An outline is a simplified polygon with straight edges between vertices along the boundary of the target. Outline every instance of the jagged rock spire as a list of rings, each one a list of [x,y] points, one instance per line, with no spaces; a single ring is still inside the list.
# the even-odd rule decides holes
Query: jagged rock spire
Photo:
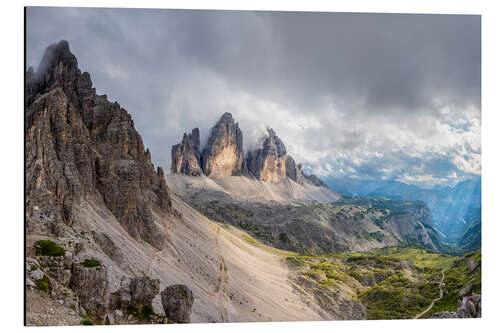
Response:
[[[184,133],[182,143],[172,146],[172,155],[171,172],[183,174],[191,176],[200,176],[202,173],[200,157],[200,137],[199,128],[193,129],[191,134]]]

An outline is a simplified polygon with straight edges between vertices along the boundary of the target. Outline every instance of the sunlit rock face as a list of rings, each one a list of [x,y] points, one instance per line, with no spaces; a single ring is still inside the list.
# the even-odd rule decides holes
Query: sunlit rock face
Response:
[[[207,144],[203,150],[201,158],[202,169],[207,177],[214,178],[242,175],[244,161],[243,142],[243,135],[237,124],[230,113],[224,113],[218,122],[212,129]]]
[[[281,182],[287,177],[286,166],[287,154],[285,146],[275,133],[273,129],[268,129],[268,136],[265,140],[262,148],[248,155],[247,162],[249,172],[256,178],[263,181],[275,183]]]
[[[200,137],[199,128],[193,129],[191,134],[184,133],[183,139],[181,143],[173,146],[172,149],[172,157],[171,172],[183,174],[191,176],[199,176],[202,174],[200,157]]]
[[[193,129],[191,134],[184,133],[182,143],[172,146],[172,156],[171,173],[192,176],[199,176],[204,175],[210,178],[219,178],[231,176],[244,176],[271,183],[280,183],[286,180],[287,178],[301,185],[308,184],[320,187],[325,185],[317,176],[304,174],[301,164],[296,164],[295,160],[287,154],[285,145],[272,128],[267,130],[269,134],[265,137],[261,148],[248,152],[246,159],[244,156],[242,132],[230,113],[224,113],[212,129],[206,144],[200,154],[200,133],[198,128]]]

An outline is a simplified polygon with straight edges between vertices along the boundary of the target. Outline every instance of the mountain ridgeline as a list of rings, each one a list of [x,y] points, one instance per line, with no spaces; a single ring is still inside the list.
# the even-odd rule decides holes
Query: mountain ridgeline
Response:
[[[341,194],[353,197],[383,197],[398,200],[420,200],[426,203],[432,213],[433,227],[439,232],[442,239],[447,243],[451,244],[451,250],[457,252],[465,252],[480,248],[481,244],[481,177],[475,177],[459,182],[453,186],[444,186],[427,189],[393,180],[384,181],[380,180],[366,181],[349,178],[326,179],[328,185],[334,188]]]
[[[243,147],[243,134],[230,113],[224,113],[220,119],[212,129],[206,146],[201,151],[200,142],[200,132],[198,128],[193,129],[191,134],[184,133],[182,141],[172,147],[172,154],[171,173],[192,176],[204,175],[210,178],[218,178],[232,176],[244,176],[271,183],[279,183],[288,178],[299,184],[308,183],[315,186],[327,187],[319,178],[314,175],[305,174],[302,169],[302,165],[296,163],[292,156],[288,155],[284,144],[273,129],[268,129],[268,135],[265,139],[262,147],[254,151],[250,151],[245,159]]]
[[[198,128],[184,135],[181,143],[172,147],[171,174],[165,175],[161,167],[155,167],[130,114],[117,103],[110,102],[105,95],[97,95],[88,72],[81,72],[67,41],[49,45],[36,71],[29,67],[26,73],[26,163],[25,270],[26,324],[32,326],[107,324],[154,324],[200,322],[230,322],[408,318],[419,316],[478,316],[481,307],[465,312],[456,306],[468,309],[480,303],[480,251],[459,258],[441,253],[443,246],[433,226],[432,213],[424,202],[378,198],[348,198],[330,189],[316,176],[306,174],[287,152],[284,144],[273,130],[269,130],[261,148],[250,152],[243,152],[243,134],[229,112],[225,113],[212,129],[206,146],[201,148]],[[480,225],[475,224],[464,235],[462,247],[472,249],[481,240],[476,236]],[[439,281],[446,283],[446,293],[438,298],[443,287]],[[437,306],[430,310],[432,298]],[[474,297],[473,306],[467,299]]]
[[[229,224],[246,230],[259,240],[273,247],[304,253],[324,253],[344,251],[361,251],[382,247],[408,244],[419,245],[435,251],[444,249],[439,236],[433,228],[431,213],[422,201],[379,200],[375,199],[357,200],[345,198],[329,188],[318,177],[304,173],[301,166],[287,152],[285,144],[272,129],[268,129],[268,134],[260,148],[245,154],[243,150],[243,134],[230,113],[224,113],[212,129],[206,146],[201,150],[199,128],[192,129],[191,134],[185,133],[181,143],[173,146],[171,172],[167,179],[168,184],[188,202],[210,219]]]

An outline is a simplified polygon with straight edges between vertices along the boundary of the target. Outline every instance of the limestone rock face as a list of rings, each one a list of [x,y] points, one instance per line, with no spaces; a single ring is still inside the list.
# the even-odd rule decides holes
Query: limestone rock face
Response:
[[[201,159],[203,172],[207,176],[213,178],[242,175],[244,159],[243,142],[243,135],[237,124],[230,113],[224,113],[218,122],[212,129],[207,144],[203,150]]]
[[[200,176],[202,173],[200,155],[200,133],[198,128],[193,129],[191,134],[184,133],[183,139],[181,143],[173,146],[172,149],[172,157],[171,172],[193,176]]]
[[[109,291],[107,273],[107,267],[102,265],[95,267],[85,267],[80,263],[74,262],[71,268],[71,278],[69,282],[69,288],[71,288],[79,298],[79,306],[84,309],[87,315],[95,320],[99,323],[103,323],[108,309],[110,295]]]
[[[145,151],[141,136],[135,129],[130,115],[117,103],[110,103],[106,97],[97,95],[89,74],[78,69],[77,61],[65,40],[48,47],[37,71],[29,70],[27,74],[26,90],[27,96],[26,121],[26,180],[27,212],[33,211],[37,206],[41,214],[58,223],[71,224],[75,222],[74,210],[84,200],[92,200],[108,208],[132,237],[141,238],[157,248],[164,248],[166,236],[153,222],[151,210],[162,216],[173,212],[162,168],[155,169],[151,162],[149,149]],[[37,229],[36,223],[27,216],[28,230]],[[57,229],[51,230],[38,230],[50,232]]]
[[[161,293],[161,299],[162,303],[165,313],[166,317],[173,321],[177,323],[189,323],[190,321],[191,310],[194,300],[193,295],[191,291],[187,286],[178,284],[179,285],[172,285],[165,288]]]
[[[278,183],[284,180],[287,176],[286,163],[287,157],[288,157],[285,146],[275,133],[273,129],[268,129],[268,136],[265,140],[262,148],[248,155],[247,160],[248,171],[257,179],[274,183]]]

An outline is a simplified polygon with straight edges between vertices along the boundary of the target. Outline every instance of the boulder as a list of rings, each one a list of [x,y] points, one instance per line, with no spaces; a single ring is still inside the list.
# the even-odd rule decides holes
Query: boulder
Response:
[[[185,285],[177,284],[179,285],[172,285],[165,288],[161,293],[161,299],[164,311],[167,318],[177,323],[189,323],[190,321],[191,310],[194,300],[193,295],[190,289]]]
[[[110,307],[113,309],[118,309],[124,311],[136,310],[138,311],[147,306],[152,307],[152,301],[159,291],[160,281],[157,279],[151,279],[148,277],[136,277],[134,278],[122,277],[119,289],[111,294],[110,301]]]
[[[160,283],[159,279],[151,279],[148,277],[136,277],[131,280],[130,287],[131,302],[131,306],[136,309],[140,309],[145,306],[152,307],[152,301],[159,291]]]

